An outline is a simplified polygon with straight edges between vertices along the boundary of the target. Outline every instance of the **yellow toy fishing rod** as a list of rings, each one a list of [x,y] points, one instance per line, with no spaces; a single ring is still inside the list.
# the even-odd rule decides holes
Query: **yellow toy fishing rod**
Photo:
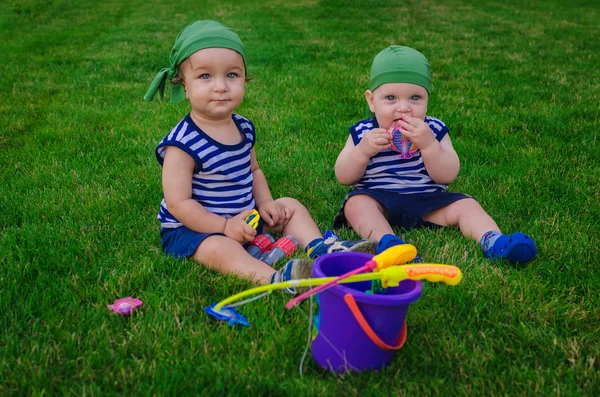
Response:
[[[236,324],[250,326],[249,321],[234,308],[259,298],[275,290],[286,288],[326,286],[331,286],[338,283],[350,283],[373,280],[380,280],[384,288],[398,286],[401,281],[406,279],[417,280],[426,280],[432,282],[443,282],[450,285],[457,285],[462,279],[462,272],[458,267],[444,264],[413,264],[397,266],[413,259],[416,255],[416,248],[409,244],[394,246],[376,256],[364,265],[369,268],[380,271],[334,277],[316,278],[293,280],[256,287],[243,291],[211,305],[205,309],[208,314],[222,321],[228,321],[229,325]],[[234,304],[233,303],[257,294],[263,295]]]

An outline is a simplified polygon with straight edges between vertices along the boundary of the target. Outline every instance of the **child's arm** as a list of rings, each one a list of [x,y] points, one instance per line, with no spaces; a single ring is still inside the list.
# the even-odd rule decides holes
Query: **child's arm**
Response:
[[[344,185],[351,185],[359,181],[363,176],[369,161],[371,157],[380,151],[391,147],[391,140],[388,132],[381,128],[376,128],[366,132],[358,145],[354,145],[353,138],[349,136],[344,147],[338,156],[335,165],[335,173],[339,182]]]
[[[163,163],[162,180],[164,196],[169,212],[178,220],[188,228],[200,233],[222,233],[240,242],[251,241],[257,232],[244,222],[244,218],[252,211],[248,210],[232,218],[228,219],[208,211],[199,203],[192,199],[192,178],[195,166],[194,159],[182,150],[174,146],[167,146]]]
[[[273,200],[266,178],[257,161],[254,148],[251,151],[251,166],[253,178],[253,185],[252,190],[258,211],[265,222],[270,226],[274,226],[290,219],[294,212],[293,209],[286,207],[281,203]]]
[[[449,135],[445,135],[439,143],[433,135],[429,126],[421,119],[404,115],[399,122],[402,133],[414,143],[420,150],[423,162],[428,174],[435,182],[446,185],[452,183],[458,174],[460,167],[460,162],[457,154],[452,145]]]
[[[441,184],[448,185],[454,181],[458,174],[460,167],[460,161],[458,156],[452,145],[451,140],[449,135],[445,135],[439,143],[436,139],[431,145],[421,150],[421,155],[427,172],[434,181]]]

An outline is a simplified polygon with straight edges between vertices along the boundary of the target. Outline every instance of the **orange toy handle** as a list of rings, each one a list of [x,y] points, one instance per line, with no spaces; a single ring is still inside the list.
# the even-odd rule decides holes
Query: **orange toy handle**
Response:
[[[462,272],[458,267],[450,265],[428,264],[411,264],[402,266],[402,270],[406,273],[409,279],[416,280],[426,280],[432,282],[440,282],[440,281],[453,286],[458,284],[462,279]]]
[[[344,299],[345,302],[355,318],[367,336],[380,348],[388,351],[400,349],[405,343],[407,335],[407,326],[405,321],[403,324],[396,345],[390,345],[384,342],[375,332],[370,326],[359,309],[354,298],[351,294],[345,294]]]

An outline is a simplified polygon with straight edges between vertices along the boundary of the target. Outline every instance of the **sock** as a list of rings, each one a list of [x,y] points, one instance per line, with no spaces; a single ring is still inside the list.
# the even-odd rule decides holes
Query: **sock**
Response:
[[[292,259],[282,268],[275,272],[271,277],[271,283],[277,283],[294,280],[310,278],[312,267],[312,262],[305,259]],[[288,287],[283,289],[284,292],[293,295],[307,291],[309,287]]]
[[[399,245],[402,244],[407,244],[404,240],[397,236],[393,234],[385,234],[380,240],[378,244],[376,252],[378,254],[393,246]]]
[[[291,260],[283,267],[275,272],[271,277],[270,283],[277,283],[281,282],[288,281],[291,279],[293,261]]]
[[[494,245],[499,238],[503,236],[503,234],[497,231],[492,230],[485,233],[482,237],[480,243],[481,248],[484,254],[487,258],[495,253]]]

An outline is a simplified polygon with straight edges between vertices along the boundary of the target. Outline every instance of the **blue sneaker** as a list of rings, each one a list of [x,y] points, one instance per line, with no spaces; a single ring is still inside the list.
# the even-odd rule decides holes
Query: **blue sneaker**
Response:
[[[392,234],[388,234],[383,236],[379,242],[376,249],[376,253],[379,254],[391,247],[398,245],[407,244],[404,240],[399,237]],[[414,259],[407,263],[420,263],[421,259],[418,254]]]
[[[305,259],[292,259],[286,263],[283,267],[273,274],[271,279],[271,283],[277,283],[294,280],[306,279],[311,278],[312,268],[312,262]],[[290,295],[294,295],[308,291],[309,288],[305,287],[289,287],[282,290]]]
[[[497,238],[492,247],[489,248],[485,253],[485,257],[491,260],[502,258],[512,263],[519,264],[524,264],[535,258],[537,252],[536,245],[530,237],[520,232],[516,232],[509,236],[507,235],[503,235]]]
[[[362,252],[374,254],[376,253],[377,246],[377,242],[373,240],[362,239],[357,241],[340,241],[333,237],[329,237],[318,244],[307,252],[310,258],[314,259],[320,256],[328,253],[349,251],[352,252]]]
[[[339,236],[334,233],[334,232],[330,230],[326,230],[323,234],[324,239],[326,239],[332,237],[338,240],[339,240]]]

